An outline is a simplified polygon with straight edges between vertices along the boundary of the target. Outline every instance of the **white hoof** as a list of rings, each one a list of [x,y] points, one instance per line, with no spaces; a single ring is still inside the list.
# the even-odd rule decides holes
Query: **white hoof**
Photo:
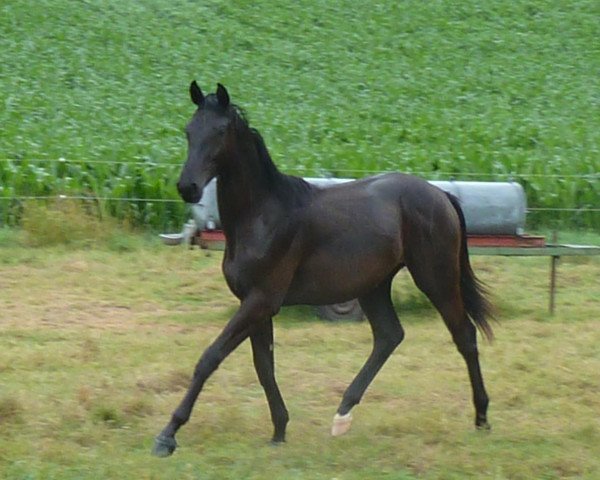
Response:
[[[350,412],[345,415],[340,415],[336,413],[333,419],[333,423],[331,431],[331,436],[340,436],[348,432],[351,426],[352,420],[352,415]]]

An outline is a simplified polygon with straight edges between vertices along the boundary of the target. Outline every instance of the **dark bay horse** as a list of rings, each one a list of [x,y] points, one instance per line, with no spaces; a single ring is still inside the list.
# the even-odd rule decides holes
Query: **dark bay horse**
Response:
[[[350,427],[351,411],[386,360],[405,337],[392,303],[390,294],[392,279],[406,265],[415,282],[440,313],[467,365],[475,408],[475,423],[478,428],[489,428],[486,416],[488,401],[479,365],[476,332],[476,326],[490,339],[493,333],[485,317],[490,314],[490,305],[471,268],[467,248],[464,216],[456,198],[421,179],[404,174],[385,174],[326,188],[317,188],[300,179],[280,173],[272,161],[261,135],[248,124],[239,108],[231,103],[227,90],[219,83],[216,93],[205,96],[195,81],[190,87],[191,98],[197,109],[187,127],[188,156],[177,185],[181,197],[188,203],[198,202],[208,181],[218,177],[217,196],[221,222],[226,235],[226,247],[222,267],[228,287],[241,301],[240,308],[198,361],[188,391],[166,426],[156,438],[154,454],[168,457],[176,447],[175,434],[188,419],[205,382],[231,352],[249,337],[251,342],[255,368],[266,395],[274,427],[273,442],[283,442],[289,416],[274,376],[273,327],[272,319],[283,305],[305,304],[318,305],[339,303],[357,298],[370,323],[374,339],[372,351],[365,364],[345,392],[335,415],[332,430],[333,436],[345,433]]]

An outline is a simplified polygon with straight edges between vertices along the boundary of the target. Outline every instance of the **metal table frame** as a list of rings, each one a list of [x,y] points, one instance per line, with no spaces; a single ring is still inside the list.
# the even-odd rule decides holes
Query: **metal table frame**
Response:
[[[514,243],[514,239],[520,239],[512,236],[506,244],[491,236],[491,243],[487,245],[469,245],[469,255],[504,256],[522,257],[527,256],[545,256],[550,257],[549,313],[553,315],[555,311],[557,265],[561,256],[593,256],[600,255],[600,246],[564,244],[546,244],[542,246],[523,246],[519,243]],[[197,232],[188,240],[192,240],[192,244],[197,244],[203,248],[223,250],[225,245],[224,232],[217,230],[210,231],[206,230]],[[526,238],[526,241],[532,240]]]
[[[469,255],[476,255],[503,256],[550,256],[550,263],[549,310],[552,316],[555,311],[556,284],[557,264],[561,256],[589,256],[600,255],[600,246],[561,244],[548,244],[543,247],[514,247],[492,246],[477,246],[469,247]]]

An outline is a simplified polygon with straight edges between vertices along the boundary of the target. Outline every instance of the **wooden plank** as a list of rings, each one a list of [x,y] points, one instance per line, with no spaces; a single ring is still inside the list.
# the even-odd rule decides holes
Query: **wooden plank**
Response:
[[[600,255],[600,246],[560,244],[547,244],[544,246],[539,246],[539,241],[540,237],[532,237],[524,236],[520,237],[500,236],[477,236],[475,237],[469,237],[469,254],[474,255],[505,256],[546,256],[550,257],[571,256],[583,256]],[[208,231],[205,230],[198,233],[194,242],[204,248],[219,250],[223,250],[225,243],[225,238],[223,232],[218,230]],[[538,245],[538,246],[523,246],[523,242],[528,245]],[[475,244],[470,239],[476,237]],[[482,246],[482,242],[484,244],[490,246]]]
[[[545,247],[545,237],[541,236],[521,235],[468,235],[468,246],[473,247]]]

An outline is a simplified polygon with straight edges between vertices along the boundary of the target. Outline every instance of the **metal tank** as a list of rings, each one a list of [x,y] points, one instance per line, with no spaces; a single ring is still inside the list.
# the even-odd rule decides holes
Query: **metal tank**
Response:
[[[199,230],[211,230],[220,229],[221,227],[218,208],[216,186],[216,178],[210,181],[205,187],[201,198],[197,204],[193,204],[191,210],[192,215],[198,229]]]
[[[526,205],[526,198],[524,190],[520,184],[513,182],[479,182],[457,181],[430,181],[430,183],[456,196],[459,200],[465,215],[467,233],[471,235],[523,235],[525,227]],[[198,230],[212,230],[221,228],[218,209],[216,190],[216,182],[214,178],[205,188],[201,200],[192,206],[192,214]],[[326,178],[304,178],[309,182],[318,186],[323,187],[352,181],[352,179]]]
[[[456,181],[431,181],[430,183],[456,196],[459,200],[465,216],[467,233],[473,235],[521,235],[525,232],[526,198],[524,190],[520,184],[513,182],[478,182]]]

